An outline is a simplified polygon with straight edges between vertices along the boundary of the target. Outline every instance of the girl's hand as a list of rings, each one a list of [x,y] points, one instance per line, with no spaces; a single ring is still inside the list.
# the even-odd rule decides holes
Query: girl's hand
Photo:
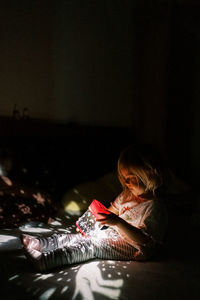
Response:
[[[80,231],[78,227],[76,227],[76,232],[81,234],[83,236],[85,235]],[[79,217],[77,221],[79,221],[80,217]]]
[[[111,226],[118,225],[120,221],[120,217],[119,217],[115,214],[111,212],[109,214],[99,213],[97,214],[102,217],[104,218],[96,218],[96,221],[100,222],[103,225]]]

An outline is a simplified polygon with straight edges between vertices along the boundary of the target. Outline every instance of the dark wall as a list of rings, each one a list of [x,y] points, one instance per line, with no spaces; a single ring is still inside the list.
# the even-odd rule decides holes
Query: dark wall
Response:
[[[200,124],[199,115],[200,45],[199,41],[200,33],[200,12],[199,1],[180,0],[146,1],[133,0],[117,1],[113,0],[107,1],[74,1],[70,0],[52,1],[8,1],[1,1],[1,47],[0,54],[1,70],[0,93],[0,116],[11,116],[14,103],[19,103],[20,113],[26,105],[30,109],[30,117],[60,121],[96,125],[127,127],[132,128],[136,138],[156,144],[167,156],[171,164],[179,176],[191,181],[197,182],[197,177],[200,164],[199,152],[200,148],[199,135]]]
[[[54,16],[54,58],[55,68],[54,72],[55,88],[55,95],[58,105],[56,108],[60,118],[67,121],[74,121],[87,124],[92,124],[112,126],[132,126],[133,88],[133,78],[134,74],[133,65],[134,42],[133,11],[134,2],[129,0],[121,1],[108,1],[104,0],[90,1],[65,1],[61,0],[54,4],[55,13]]]
[[[24,107],[28,107],[30,117],[48,119],[64,122],[72,122],[113,126],[132,126],[133,72],[133,21],[132,16],[133,2],[129,0],[122,1],[95,1],[63,0],[57,1],[45,0],[13,1],[9,0],[0,2],[0,23],[2,30],[0,56],[1,72],[0,91],[1,95],[0,110],[0,115],[10,116],[15,102],[22,115]]]
[[[143,4],[138,4],[136,7],[134,23],[135,29],[135,47],[136,51],[135,60],[135,95],[137,106],[134,114],[133,124],[136,129],[136,134],[143,139],[158,145],[166,155],[169,163],[179,177],[193,184],[198,184],[198,172],[200,164],[200,141],[199,137],[200,127],[199,87],[200,75],[200,67],[199,63],[200,57],[200,5],[198,1],[154,1],[150,3],[144,0]]]
[[[198,184],[198,176],[200,164],[200,105],[199,97],[200,95],[199,85],[200,81],[200,5],[198,2],[189,1],[183,5],[174,4],[170,18],[170,24],[169,57],[168,80],[168,96],[167,119],[167,126],[166,139],[168,146],[168,152],[171,157],[176,159],[176,166],[177,170],[181,175]]]
[[[135,48],[134,59],[134,80],[134,98],[133,121],[133,125],[139,138],[143,139],[148,142],[155,144],[163,150],[165,150],[166,144],[165,138],[166,120],[167,98],[167,85],[168,63],[169,27],[169,22],[170,8],[167,1],[161,2],[146,2],[142,4],[139,1],[134,10],[134,44]]]
[[[46,0],[42,1],[36,0],[32,1],[15,1],[11,0],[0,2],[0,24],[1,28],[0,41],[0,63],[1,67],[0,80],[0,116],[11,116],[15,102],[22,116],[24,107],[27,107],[31,116],[41,118],[55,118],[54,112],[55,98],[52,97],[53,93],[53,76],[52,71],[53,67],[52,54],[52,8],[47,4],[51,2]]]

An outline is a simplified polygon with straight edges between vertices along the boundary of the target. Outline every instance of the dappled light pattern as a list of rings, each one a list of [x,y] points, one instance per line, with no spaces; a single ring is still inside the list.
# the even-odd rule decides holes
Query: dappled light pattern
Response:
[[[0,254],[2,250],[3,251],[10,250],[14,248],[17,249],[21,249],[21,245],[19,241],[18,237],[10,235],[7,235],[6,233],[4,234],[0,234]]]
[[[87,208],[89,204],[90,200],[81,194],[77,188],[74,188],[70,190],[64,195],[62,200],[65,212],[71,215],[80,216]]]
[[[36,199],[37,203],[38,203],[44,206],[46,201],[44,197],[42,197],[42,195],[38,192],[37,194],[33,194],[33,197]]]
[[[75,232],[75,224],[71,224],[73,225],[66,227],[68,228],[63,228],[63,223],[62,223],[60,218],[55,218],[51,223],[47,224],[45,224],[41,222],[30,222],[26,223],[19,227],[19,230],[22,232],[31,233],[35,233],[37,236],[43,233],[50,233],[48,234],[57,233],[70,233],[74,230]]]
[[[50,298],[54,293],[56,289],[56,287],[52,287],[39,296],[39,300],[45,300]]]
[[[51,229],[41,228],[24,228],[22,227],[20,228],[22,232],[35,233],[41,233],[48,232],[52,232],[52,230]]]
[[[116,300],[121,299],[121,292],[126,280],[131,276],[128,273],[124,274],[123,267],[126,267],[129,262],[105,261],[95,261],[93,262],[85,263],[81,265],[77,265],[70,267],[65,267],[61,270],[57,270],[53,272],[43,274],[41,273],[28,273],[26,275],[31,283],[25,290],[27,297],[35,297],[39,299],[47,300],[53,295],[52,299],[74,299],[95,300],[98,293],[101,299],[112,299]],[[7,280],[11,283],[17,286],[24,286],[23,279],[20,274],[14,274]]]
[[[7,177],[3,176],[0,176],[0,228],[15,228],[19,226],[23,223],[31,221],[41,221],[47,223],[49,220],[53,220],[57,213],[57,206],[51,198],[49,194],[45,192],[42,192],[38,189],[27,187],[19,183],[13,182]]]
[[[66,206],[65,204],[64,210],[65,208],[65,212],[69,213],[71,215],[75,215],[80,216],[81,212],[79,205],[74,201],[70,201]]]
[[[12,240],[16,240],[16,237],[5,235],[0,235],[0,245],[6,242],[6,243]]]
[[[130,277],[126,268],[130,262],[124,261],[122,262],[110,260],[109,261],[103,260],[104,261],[98,260],[56,268],[48,272],[42,273],[35,272],[35,271],[21,252],[18,257],[21,262],[21,268],[19,264],[16,270],[8,273],[7,282],[12,288],[16,287],[23,291],[26,300],[30,298],[47,300],[48,299],[81,299],[94,300],[98,294],[103,299],[121,299],[121,292],[126,280]],[[76,231],[75,219],[72,219],[68,214],[62,219],[58,218],[50,224],[45,224],[41,222],[32,222],[26,223],[18,229],[14,231],[17,236],[10,235],[13,231],[12,229],[5,230],[0,235],[0,249],[4,246],[15,241],[15,247],[13,243],[13,249],[19,249],[21,246],[19,238],[20,233],[25,232],[29,233],[33,236],[40,237],[53,234],[51,233],[75,233]]]
[[[80,294],[81,299],[94,300],[94,293],[97,293],[101,295],[110,299],[119,299],[122,287],[124,282],[122,278],[117,278],[114,274],[115,265],[112,266],[113,268],[109,270],[106,280],[101,272],[105,272],[105,263],[103,263],[104,269],[103,267],[103,271],[97,265],[103,265],[98,262],[94,262],[88,263],[81,266],[77,274],[76,279],[76,285],[75,292],[72,299],[76,299]],[[109,264],[115,264],[115,261],[110,261]]]
[[[12,186],[12,182],[9,178],[5,176],[1,176],[1,178],[8,186]]]

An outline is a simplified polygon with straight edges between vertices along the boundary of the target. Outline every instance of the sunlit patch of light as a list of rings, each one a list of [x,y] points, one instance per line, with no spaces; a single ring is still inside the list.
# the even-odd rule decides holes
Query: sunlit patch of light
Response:
[[[36,194],[32,194],[33,198],[35,198],[38,204],[40,204],[44,206],[45,205],[45,201],[46,201],[44,197],[42,197],[42,196],[39,192]]]
[[[19,275],[15,275],[11,277],[7,280],[11,281],[19,277]]]
[[[73,215],[80,216],[81,212],[79,205],[74,201],[70,201],[64,208],[65,212],[70,213],[68,214]]]
[[[99,262],[90,262],[92,263],[83,264],[85,265],[81,266],[76,276],[76,288],[72,299],[75,299],[79,294],[81,299],[94,300],[93,292],[95,292],[110,299],[119,299],[122,287],[124,282],[123,279],[107,279],[105,280],[102,276],[101,270],[100,270],[98,266]],[[112,274],[107,274],[108,278],[112,278]]]
[[[8,177],[4,176],[0,176],[3,181],[9,186],[12,186],[12,182]]]
[[[34,278],[34,282],[38,281],[39,280],[45,280],[49,278],[54,276],[54,274],[50,273],[48,274],[42,274],[38,277],[35,279]]]
[[[108,262],[107,260],[108,264],[115,264],[115,261],[113,260],[108,260]]]
[[[19,227],[22,228],[33,228],[33,227],[35,228],[38,227],[36,228],[40,227],[40,228],[44,226],[44,223],[35,221],[31,221],[31,222],[26,223]]]
[[[126,269],[127,267],[128,266],[124,266],[122,267]]]
[[[54,221],[50,223],[50,225],[57,226],[63,225],[61,223],[57,221]]]
[[[59,281],[64,280],[62,278],[58,278],[57,281]]]
[[[41,228],[33,228],[29,227],[31,228],[26,228],[20,227],[19,229],[24,232],[37,233],[52,232],[52,230],[51,229]]]
[[[78,190],[74,188],[74,190],[73,188],[74,193],[79,194]]]
[[[71,231],[67,229],[59,228],[58,231],[67,233],[71,233]]]
[[[10,236],[6,235],[0,235],[0,245],[4,243],[9,242],[15,240],[17,240],[17,237]]]
[[[53,287],[49,289],[39,296],[39,300],[46,300],[50,298],[56,290],[56,287]]]
[[[78,266],[71,267],[71,270],[78,269],[79,267],[80,266]]]
[[[68,289],[68,286],[66,286],[64,287],[63,288],[61,291],[61,294],[65,293]]]

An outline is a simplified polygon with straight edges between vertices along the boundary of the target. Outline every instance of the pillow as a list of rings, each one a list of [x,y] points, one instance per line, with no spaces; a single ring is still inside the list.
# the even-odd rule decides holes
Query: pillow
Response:
[[[57,208],[53,202],[50,196],[46,192],[31,188],[18,183],[14,182],[9,178],[4,176],[0,176],[0,228],[12,228],[17,227],[26,222],[33,221],[37,221],[47,223],[55,217],[57,212]]]
[[[93,199],[97,199],[99,201],[107,207],[109,207],[111,202],[115,199],[122,189],[117,176],[116,172],[111,172],[100,178],[95,181],[91,181],[77,185],[65,193],[62,199],[62,205],[64,206],[64,210],[71,215],[75,215],[80,216],[85,211],[86,211]]]

